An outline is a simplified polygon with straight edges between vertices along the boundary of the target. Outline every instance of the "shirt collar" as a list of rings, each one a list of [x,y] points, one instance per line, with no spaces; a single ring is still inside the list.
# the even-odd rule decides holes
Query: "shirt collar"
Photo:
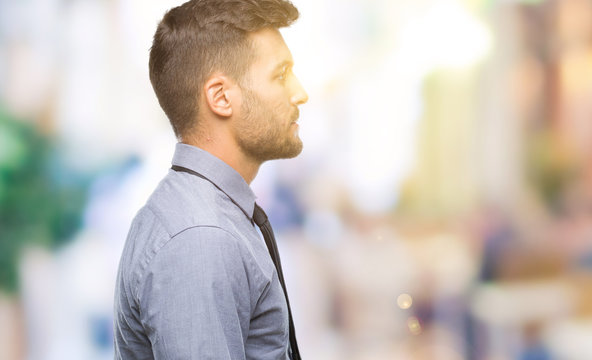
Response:
[[[173,165],[181,166],[192,170],[200,174],[215,185],[231,199],[245,214],[248,218],[252,220],[256,198],[252,190],[239,173],[230,166],[220,159],[206,151],[197,147],[190,145],[181,143],[177,143],[172,161]]]

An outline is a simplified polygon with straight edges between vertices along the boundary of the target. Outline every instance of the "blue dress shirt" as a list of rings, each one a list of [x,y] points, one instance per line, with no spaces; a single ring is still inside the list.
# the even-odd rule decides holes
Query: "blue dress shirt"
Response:
[[[114,342],[116,359],[288,359],[289,337],[286,301],[273,264],[265,244],[252,220],[255,197],[249,186],[235,170],[221,160],[199,148],[184,144],[177,144],[172,163],[199,172],[204,178],[171,169],[133,220],[120,261],[115,292]]]

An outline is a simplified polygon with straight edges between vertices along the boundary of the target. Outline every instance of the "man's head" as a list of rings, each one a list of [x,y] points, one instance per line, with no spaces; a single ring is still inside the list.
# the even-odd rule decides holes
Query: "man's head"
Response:
[[[299,11],[287,0],[192,0],[167,12],[160,23],[155,34],[149,60],[150,79],[161,106],[169,119],[178,138],[182,139],[191,134],[198,122],[200,99],[204,90],[204,85],[213,74],[221,74],[241,85],[252,81],[245,78],[257,56],[257,52],[253,44],[254,35],[265,29],[276,29],[288,26],[298,18]],[[244,106],[254,108],[258,106],[253,103],[259,100],[246,97]]]

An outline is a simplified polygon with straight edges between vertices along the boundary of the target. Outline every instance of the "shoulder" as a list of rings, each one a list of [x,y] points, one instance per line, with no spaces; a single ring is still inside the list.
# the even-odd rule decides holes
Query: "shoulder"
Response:
[[[212,225],[202,224],[187,228],[171,236],[170,240],[159,249],[158,254],[159,260],[163,261],[170,257],[176,259],[189,258],[195,261],[211,262],[221,258],[234,258],[247,256],[249,252],[240,239],[234,234],[217,225]]]
[[[164,244],[155,254],[146,268],[142,281],[144,289],[140,293],[152,292],[154,286],[172,289],[187,289],[191,291],[207,293],[213,288],[228,286],[238,293],[245,291],[256,296],[260,293],[270,280],[264,273],[243,241],[230,232],[222,228],[214,226],[195,226],[187,229],[177,234]]]
[[[161,273],[169,272],[173,269],[178,272],[193,272],[199,270],[203,275],[217,276],[217,271],[221,269],[232,272],[242,272],[255,273],[260,272],[252,253],[244,241],[229,231],[217,226],[209,225],[202,225],[188,228],[172,237],[157,250],[154,257],[151,261],[150,271]]]

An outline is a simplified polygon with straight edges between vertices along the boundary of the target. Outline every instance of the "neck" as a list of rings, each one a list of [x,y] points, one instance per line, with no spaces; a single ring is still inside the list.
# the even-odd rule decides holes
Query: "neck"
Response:
[[[201,148],[223,161],[230,166],[242,176],[242,177],[249,186],[256,176],[261,165],[261,162],[254,160],[242,152],[236,143],[229,139],[214,138],[209,136],[204,138],[198,139],[191,138],[183,139],[183,143]]]

